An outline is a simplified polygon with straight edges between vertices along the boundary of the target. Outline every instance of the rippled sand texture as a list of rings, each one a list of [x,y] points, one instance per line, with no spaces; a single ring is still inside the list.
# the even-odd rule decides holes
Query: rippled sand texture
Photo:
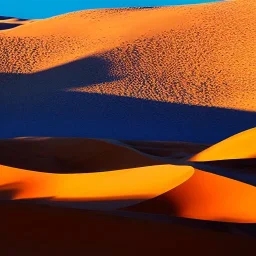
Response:
[[[0,62],[1,72],[24,73],[33,73],[52,68],[82,58],[98,58],[103,60],[109,65],[108,79],[98,70],[100,78],[95,83],[88,87],[86,81],[69,88],[60,88],[64,90],[116,95],[170,102],[203,106],[212,106],[252,111],[256,110],[255,97],[256,83],[255,70],[256,56],[255,52],[256,30],[255,22],[256,10],[256,2],[252,0],[236,0],[225,2],[188,6],[141,9],[106,10],[84,11],[73,13],[35,22],[10,30],[6,30],[0,34],[0,47],[1,57]],[[41,82],[49,94],[52,89],[50,84],[44,84],[44,77]],[[81,64],[75,68],[86,73]],[[56,83],[58,77],[53,77]]]

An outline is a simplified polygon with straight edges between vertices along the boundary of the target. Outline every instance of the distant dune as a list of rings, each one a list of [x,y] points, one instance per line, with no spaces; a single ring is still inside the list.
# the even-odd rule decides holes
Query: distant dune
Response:
[[[255,43],[256,38],[255,19],[256,4],[254,0],[235,0],[224,2],[190,6],[138,9],[122,9],[98,10],[77,12],[40,21],[8,31],[1,35],[1,49],[5,48],[6,54],[1,56],[1,62],[6,64],[1,66],[1,72],[26,73],[33,73],[45,70],[83,58],[95,58],[102,61],[101,69],[107,69],[103,65],[104,60],[109,67],[108,73],[113,82],[106,78],[88,86],[86,76],[82,77],[86,80],[67,88],[61,88],[70,91],[76,91],[116,95],[202,106],[212,106],[256,111],[255,95],[251,92],[255,90]],[[81,62],[76,68],[81,70],[80,77],[86,73]]]
[[[225,140],[220,142],[194,156],[189,160],[194,161],[200,161],[198,162],[205,161],[221,160],[234,159],[239,159],[256,158],[256,150],[255,146],[256,142],[256,128],[251,129],[235,135]]]
[[[0,31],[3,30],[11,29],[25,24],[33,22],[33,20],[21,19],[10,17],[0,16]]]
[[[0,32],[0,81],[4,86],[0,86],[0,101],[6,106],[0,110],[0,116],[4,123],[0,130],[1,137],[44,136],[111,138],[131,140],[156,140],[213,143],[256,125],[256,100],[254,92],[256,88],[255,65],[256,61],[255,46],[256,37],[255,20],[256,1],[252,0],[235,0],[207,4],[158,8],[120,9],[107,9],[76,12],[41,20]]]

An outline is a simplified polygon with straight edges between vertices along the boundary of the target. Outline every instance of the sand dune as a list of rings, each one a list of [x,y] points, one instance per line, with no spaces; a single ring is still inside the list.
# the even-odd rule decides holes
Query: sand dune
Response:
[[[4,107],[0,109],[0,117],[4,124],[0,128],[0,138],[28,136],[107,138],[123,140],[151,140],[214,143],[256,125],[255,108],[255,62],[255,43],[256,39],[255,22],[255,0],[235,0],[207,4],[157,8],[123,9],[112,9],[75,12],[47,19],[40,20],[8,30],[0,31],[0,83],[0,100]]]
[[[0,165],[1,178],[0,183],[0,191],[10,190],[15,192],[11,199],[40,199],[49,198],[54,201],[77,201],[83,202],[83,208],[102,209],[115,209],[143,201],[157,196],[180,184],[193,175],[193,167],[187,167],[166,165],[147,167],[142,167],[138,168],[114,171],[80,174],[60,174],[42,173],[24,170]]]
[[[105,9],[76,12],[37,21],[22,20],[10,17],[0,17],[0,138],[16,138],[12,139],[0,139],[0,206],[1,230],[4,235],[0,250],[8,255],[15,255],[21,252],[45,253],[46,248],[59,255],[62,245],[66,245],[64,253],[71,252],[79,256],[79,250],[89,254],[124,255],[185,253],[188,248],[204,255],[221,251],[247,253],[255,243],[247,238],[188,227],[182,222],[183,218],[197,222],[201,221],[234,225],[246,224],[255,232],[256,214],[255,200],[256,196],[256,153],[255,149],[256,135],[256,125],[256,75],[255,70],[256,56],[255,51],[256,32],[255,15],[256,5],[254,0],[234,0],[198,5],[156,8]],[[172,219],[180,220],[181,225],[173,224]],[[125,213],[126,218],[117,216]],[[161,223],[161,218],[168,221]]]
[[[190,160],[199,162],[206,161],[222,160],[233,159],[237,159],[256,158],[256,150],[255,146],[256,140],[256,128],[251,129],[235,135],[208,148],[192,157]]]
[[[113,81],[106,80],[87,86],[86,79],[72,88],[61,88],[67,91],[107,94],[202,106],[219,107],[252,111],[256,110],[255,95],[250,92],[255,91],[255,43],[256,38],[255,21],[255,0],[235,0],[230,1],[200,5],[158,8],[97,10],[77,12],[39,21],[1,33],[1,65],[1,73],[33,73],[59,66],[78,59],[94,57],[105,60],[109,67],[108,75],[118,79]],[[41,86],[52,86],[45,83],[42,76]],[[57,83],[57,79],[51,82]]]
[[[154,165],[159,165],[163,163],[159,159],[150,157],[145,154],[117,141],[98,140],[94,139],[72,138],[41,138],[22,138],[10,140],[0,140],[0,164],[14,167],[24,169],[44,172],[59,173],[81,173],[107,171],[140,167]]]
[[[34,199],[52,203],[74,207],[90,209],[103,209],[108,210],[122,208],[129,205],[134,205],[131,210],[159,213],[174,216],[206,220],[248,223],[256,222],[256,209],[253,203],[256,191],[255,187],[242,182],[254,180],[255,163],[251,162],[250,170],[247,167],[245,158],[241,167],[237,163],[237,168],[232,167],[233,162],[228,160],[222,165],[220,161],[204,162],[203,171],[193,168],[198,168],[193,162],[187,161],[192,151],[204,150],[206,146],[182,143],[141,142],[129,141],[122,142],[110,140],[103,140],[75,138],[41,138],[21,138],[0,141],[0,149],[1,191],[4,198],[15,199]],[[240,140],[246,139],[253,129],[237,135]],[[236,147],[236,151],[240,151],[241,147]],[[240,178],[236,173],[241,173]],[[230,138],[226,140],[234,141]]]
[[[190,218],[219,221],[245,223],[256,223],[256,208],[253,202],[256,195],[256,188],[253,186],[217,175],[209,173],[199,170],[195,170],[194,175],[181,185],[158,197],[141,203],[125,210],[127,210],[164,214]]]

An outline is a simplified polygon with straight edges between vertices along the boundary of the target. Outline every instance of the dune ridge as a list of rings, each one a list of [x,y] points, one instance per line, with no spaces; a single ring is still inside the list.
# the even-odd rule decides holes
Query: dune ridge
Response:
[[[15,200],[19,199],[46,198],[52,198],[52,200],[60,201],[64,200],[69,201],[81,201],[88,202],[92,201],[96,202],[100,205],[101,201],[110,201],[121,200],[125,201],[127,205],[132,204],[134,199],[138,202],[144,200],[154,197],[167,191],[171,188],[177,186],[193,174],[193,168],[167,165],[147,167],[115,171],[111,171],[98,173],[76,174],[59,174],[41,173],[12,168],[0,165],[1,176],[0,185],[6,190],[7,184],[13,184],[12,189],[17,189],[17,193],[11,199]],[[108,208],[111,208],[111,203],[108,203]],[[85,204],[85,208],[90,207]],[[93,205],[93,208],[98,207]],[[119,207],[115,205],[114,207]]]
[[[234,179],[233,171],[241,172],[241,177],[249,175],[254,179],[255,162],[251,162],[251,167],[246,171],[241,169],[245,166],[246,156],[249,162],[253,148],[245,152],[241,146],[234,146],[238,144],[247,145],[256,129],[251,129],[211,146],[181,143],[142,142],[103,140],[75,138],[20,138],[9,140],[0,140],[0,167],[1,173],[0,188],[5,198],[8,191],[14,191],[8,199],[42,199],[46,201],[60,203],[75,207],[87,209],[100,209],[105,210],[122,209],[130,211],[137,211],[162,214],[173,216],[216,221],[244,223],[256,223],[256,209],[253,203],[256,193],[256,187],[246,183],[244,179]],[[216,153],[217,161],[204,162],[201,170],[191,162],[191,152],[197,151],[196,156],[202,154],[207,151],[211,152],[210,157]],[[240,168],[232,169],[233,161],[228,158],[229,148],[231,152],[243,153],[243,163]],[[221,165],[217,152],[226,152],[227,159],[225,165]],[[216,162],[215,173],[211,173],[211,167]],[[18,157],[13,161],[14,157],[23,153],[23,157]],[[216,145],[217,151],[211,151]]]
[[[244,131],[229,138],[216,144],[209,148],[197,154],[190,159],[190,161],[202,162],[203,161],[225,160],[230,159],[256,158],[256,151],[255,147],[256,139],[256,128],[252,128],[252,129]]]

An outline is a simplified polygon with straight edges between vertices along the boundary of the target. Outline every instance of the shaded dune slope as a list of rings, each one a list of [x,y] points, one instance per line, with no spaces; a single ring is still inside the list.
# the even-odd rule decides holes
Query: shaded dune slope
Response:
[[[20,204],[16,202],[0,202],[0,215],[2,220],[0,237],[1,241],[1,253],[4,255],[33,255],[36,253],[38,255],[53,254],[61,254],[65,255],[70,254],[82,255],[86,254],[95,255],[120,255],[143,254],[154,254],[169,255],[171,251],[178,254],[185,254],[192,250],[196,251],[198,255],[216,255],[220,250],[224,253],[230,253],[234,252],[249,255],[254,248],[255,240],[247,237],[203,230],[171,224],[148,222],[121,217],[113,216],[108,216],[93,212],[89,212],[73,209],[65,209],[33,204]],[[20,214],[17,219],[17,212]]]
[[[255,0],[235,0],[209,4],[175,7],[136,9],[114,9],[76,12],[31,23],[0,33],[0,80],[2,85],[0,89],[0,101],[6,106],[0,110],[1,119],[5,123],[1,128],[1,137],[34,136],[95,137],[100,138],[159,140],[171,141],[176,140],[213,143],[256,125],[255,110],[255,95],[251,92],[255,91],[255,43],[256,36],[255,27]],[[210,130],[208,135],[203,134],[205,129]],[[99,128],[99,122],[104,126],[104,130]]]
[[[209,173],[200,170],[196,170],[193,176],[181,185],[158,197],[141,203],[125,210],[146,212],[171,215],[190,218],[210,220],[232,222],[251,223],[255,223],[256,209],[253,202],[255,197],[256,190],[254,186],[253,186],[217,175]]]
[[[19,26],[27,24],[33,22],[33,20],[21,19],[10,17],[0,16],[0,31],[3,30],[5,30],[15,28]]]
[[[190,218],[214,220],[218,221],[251,222],[255,222],[256,210],[253,202],[256,190],[255,188],[255,172],[256,168],[255,161],[255,147],[253,142],[255,138],[255,128],[238,134],[207,148],[201,152],[192,157],[192,162],[188,160],[187,165],[191,164],[195,169],[194,175],[189,179],[179,186],[160,196],[151,200],[146,201],[127,209],[134,211],[173,215]],[[202,167],[205,172],[196,168]],[[244,182],[235,181],[239,179]],[[247,185],[246,182],[253,185]]]
[[[235,147],[237,152],[244,152],[243,159],[233,159],[199,162],[193,162],[189,161],[192,152],[199,154],[201,150],[209,150],[215,146],[197,145],[198,144],[162,142],[108,141],[92,139],[72,138],[21,138],[10,140],[0,140],[0,149],[1,189],[4,198],[8,197],[8,191],[15,191],[9,195],[9,199],[49,198],[49,202],[59,202],[73,207],[95,209],[117,209],[127,205],[134,205],[124,210],[168,215],[196,219],[246,223],[256,223],[256,209],[253,202],[256,195],[255,185],[255,159],[251,158],[252,150],[247,151],[247,159],[242,147]],[[251,129],[217,144],[220,151],[227,150],[225,142],[236,143],[238,135],[240,145],[248,142],[248,135],[256,129]]]
[[[140,167],[154,165],[158,165],[162,163],[159,159],[146,155],[117,141],[111,141],[91,139],[75,138],[19,138],[21,139],[7,140],[0,140],[0,164],[18,168],[43,172],[58,173],[76,173],[97,172]]]

